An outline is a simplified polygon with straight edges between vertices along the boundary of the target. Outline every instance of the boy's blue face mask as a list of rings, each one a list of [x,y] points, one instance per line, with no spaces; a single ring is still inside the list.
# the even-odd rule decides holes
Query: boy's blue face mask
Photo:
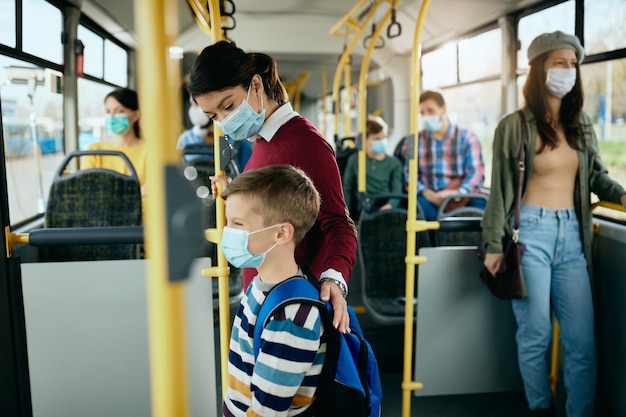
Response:
[[[250,93],[250,85],[247,98],[243,100],[241,104],[236,109],[220,122],[216,120],[214,121],[226,135],[236,141],[241,141],[253,136],[258,133],[265,119],[266,111],[264,107],[259,114],[249,105],[248,101]],[[262,95],[261,97],[261,105],[263,108]]]
[[[278,224],[252,232],[228,227],[224,227],[221,242],[221,246],[225,256],[230,264],[238,268],[257,268],[261,266],[264,261],[267,254],[279,244],[276,243],[266,251],[255,255],[249,252],[248,245],[249,235],[261,232],[272,228],[278,226]]]
[[[130,123],[127,114],[118,114],[112,115],[110,114],[105,117],[105,128],[112,133],[117,135],[121,135],[127,132],[130,128]]]
[[[377,140],[372,142],[372,146],[371,149],[372,153],[377,154],[382,154],[386,152],[388,141],[385,137],[384,139]]]

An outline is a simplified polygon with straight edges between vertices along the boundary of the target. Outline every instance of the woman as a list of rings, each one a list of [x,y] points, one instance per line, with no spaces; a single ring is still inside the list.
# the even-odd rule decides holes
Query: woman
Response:
[[[93,143],[88,146],[86,150],[109,150],[123,152],[131,162],[138,176],[141,187],[143,215],[145,220],[147,179],[147,156],[145,143],[140,137],[138,96],[136,92],[127,88],[122,88],[113,91],[106,96],[104,102],[106,115],[105,120],[105,128],[111,133],[107,140]],[[108,156],[95,155],[81,157],[81,169],[96,168],[104,168],[125,174],[130,176],[130,171],[124,160],[115,156]]]
[[[403,183],[403,167],[399,160],[386,154],[387,144],[387,131],[383,121],[379,118],[370,117],[366,122],[366,193],[371,196],[378,194],[402,193]],[[355,153],[349,157],[343,179],[344,198],[348,201],[354,201],[357,197],[358,173],[358,154]],[[399,205],[399,199],[393,199],[381,202],[379,210],[390,209]],[[355,205],[350,205],[350,209],[354,208],[358,211],[352,214],[353,218],[361,209],[361,202]]]
[[[553,400],[548,379],[547,352],[552,335],[551,308],[560,324],[563,353],[564,383],[567,394],[566,412],[569,417],[593,416],[596,370],[593,305],[590,278],[592,269],[591,262],[592,217],[589,193],[594,192],[603,200],[619,202],[626,208],[626,195],[623,188],[608,177],[606,168],[600,158],[590,118],[582,111],[583,95],[580,67],[585,52],[577,37],[557,31],[540,35],[529,45],[528,56],[530,66],[523,92],[526,104],[523,109],[528,135],[525,139],[526,155],[519,239],[526,247],[522,262],[522,270],[529,296],[511,302],[518,326],[517,338],[519,363],[529,407],[539,416],[555,416]],[[493,276],[502,264],[502,238],[506,229],[510,234],[517,182],[520,135],[520,117],[515,113],[504,117],[495,130],[491,192],[482,223],[487,253],[484,264]]]
[[[191,72],[187,89],[193,99],[227,136],[234,140],[250,140],[256,142],[245,169],[249,170],[275,164],[290,164],[303,170],[313,181],[321,196],[322,202],[318,220],[296,249],[296,261],[301,265],[307,265],[316,276],[320,277],[321,286],[320,293],[322,300],[330,300],[335,310],[334,325],[344,333],[349,331],[349,326],[346,307],[347,283],[356,259],[356,228],[348,214],[343,195],[340,176],[333,149],[310,122],[295,112],[289,102],[286,91],[279,78],[274,59],[266,54],[245,52],[231,42],[221,41],[204,49],[196,59]],[[244,269],[244,287],[248,285],[256,273],[254,269]],[[225,185],[225,179],[214,177],[214,181],[221,181]]]

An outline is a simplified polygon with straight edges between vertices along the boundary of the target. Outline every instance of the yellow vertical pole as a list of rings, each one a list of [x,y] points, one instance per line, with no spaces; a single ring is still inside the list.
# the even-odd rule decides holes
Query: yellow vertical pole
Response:
[[[357,191],[364,194],[366,190],[366,144],[365,146],[366,134],[367,104],[367,87],[368,83],[367,76],[372,54],[376,44],[377,40],[389,19],[391,15],[391,9],[389,9],[379,23],[376,29],[369,40],[370,42],[366,49],[360,70],[358,89],[359,100],[358,103],[358,132],[361,133],[362,141],[362,146],[358,153],[358,178]]]
[[[334,134],[338,137],[339,129],[339,116],[341,104],[340,91],[342,72],[344,72],[344,67],[349,64],[350,56],[354,47],[361,36],[365,28],[371,19],[377,6],[381,0],[376,0],[362,21],[357,25],[351,17],[354,14],[364,5],[367,0],[360,0],[358,4],[354,6],[352,10],[341,19],[330,31],[331,35],[335,35],[340,27],[345,24],[349,24],[349,28],[344,36],[354,32],[353,38],[344,49],[340,57],[334,76],[333,80],[332,99],[335,107],[334,116]],[[345,85],[350,86],[349,82],[344,82]]]
[[[560,357],[560,351],[561,347],[560,342],[560,328],[558,323],[555,318],[553,328],[552,353],[551,365],[551,369],[549,377],[550,386],[554,396],[556,396],[557,387],[558,381],[558,377]]]
[[[180,81],[180,75],[176,67],[180,63],[169,58],[168,50],[177,35],[177,11],[176,2],[160,0],[135,0],[136,24],[139,42],[138,55],[139,82],[138,86],[139,100],[142,111],[142,128],[147,140],[149,190],[148,199],[149,208],[146,221],[146,252],[149,259],[147,281],[152,415],[156,417],[187,416],[189,412],[187,376],[184,283],[169,283],[168,276],[167,241],[165,216],[164,175],[163,165],[177,163],[173,138],[177,137],[175,121],[171,116],[178,113],[181,105],[179,96],[176,92]]]
[[[343,137],[350,136],[352,133],[351,116],[352,86],[351,85],[351,58],[349,58],[344,68],[344,94],[342,100],[342,111],[343,121],[342,123],[343,127]]]
[[[221,232],[225,224],[225,203],[223,199],[219,197],[216,200],[216,229],[213,231],[207,231],[207,236],[211,236],[211,241],[217,243],[217,267],[215,267],[203,270],[203,275],[217,277],[218,281],[219,307],[219,319],[221,381],[222,395],[224,398],[228,385],[228,359],[230,332],[230,324],[229,287],[228,279],[229,275],[228,264],[220,245],[221,237]],[[219,0],[209,0],[210,23],[212,34],[212,39],[214,43],[218,42],[224,39],[224,35],[221,25],[221,17],[220,13]],[[220,168],[220,159],[221,155],[219,138],[223,133],[216,124],[214,127],[215,134],[214,147],[215,163],[214,167],[216,174],[224,176],[225,172]],[[221,193],[221,187],[218,187],[218,192]]]
[[[413,299],[415,291],[415,265],[427,261],[424,257],[416,256],[416,232],[438,227],[438,222],[417,222],[417,167],[418,147],[415,143],[412,156],[409,161],[408,219],[407,224],[406,289],[406,300]],[[418,103],[420,87],[421,65],[421,35],[427,11],[431,0],[423,0],[416,24],[414,35],[412,58],[411,92],[410,115],[410,132],[417,142],[418,135],[417,126],[417,116],[420,112]],[[402,417],[409,417],[411,410],[411,391],[422,389],[423,385],[418,382],[412,381],[413,327],[414,304],[407,302],[405,306],[404,353],[404,359],[402,385]],[[430,225],[426,223],[436,223]]]

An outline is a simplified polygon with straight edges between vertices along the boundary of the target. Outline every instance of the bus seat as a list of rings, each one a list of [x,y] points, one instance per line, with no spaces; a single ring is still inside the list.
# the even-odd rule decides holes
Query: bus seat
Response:
[[[484,211],[482,208],[467,206],[456,208],[446,212],[446,206],[456,198],[465,198],[482,200],[487,201],[488,196],[480,193],[465,194],[453,195],[445,198],[439,208],[437,216],[437,220],[454,217],[482,218]],[[472,231],[450,231],[438,230],[434,233],[435,246],[479,246],[482,232],[480,230]]]
[[[357,139],[354,137],[343,137],[339,142],[336,152],[336,159],[340,174],[342,178],[346,168],[349,157],[353,154],[358,152],[355,141]]]
[[[140,226],[142,222],[142,208],[140,183],[132,164],[122,152],[114,151],[75,151],[68,154],[59,166],[51,184],[45,214],[44,227],[53,228],[127,226]],[[48,261],[131,259],[139,258],[138,245],[134,244],[106,245],[50,246],[41,251],[41,259]],[[96,168],[81,170],[66,174],[67,165],[72,159],[85,155],[109,155],[121,157],[129,167],[131,174],[127,175],[106,169]]]
[[[362,280],[361,288],[364,306],[375,322],[382,324],[399,324],[404,322],[406,266],[405,262],[406,252],[406,232],[407,210],[403,208],[395,208],[387,210],[379,211],[375,202],[380,199],[396,198],[407,199],[407,194],[382,194],[374,196],[368,196],[365,201],[371,204],[365,204],[358,222],[358,258]],[[430,240],[427,232],[417,233],[416,248],[430,246]],[[413,303],[418,302],[415,297]]]

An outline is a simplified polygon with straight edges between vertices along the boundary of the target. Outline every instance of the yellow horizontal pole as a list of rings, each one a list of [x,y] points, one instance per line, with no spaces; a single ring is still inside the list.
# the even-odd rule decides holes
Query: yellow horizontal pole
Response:
[[[611,209],[623,212],[626,212],[626,208],[624,208],[621,204],[617,203],[614,203],[606,201],[600,201],[596,203],[594,203],[592,208],[594,209],[597,207],[602,207]]]
[[[355,26],[359,25],[351,17],[358,12],[368,0],[361,0],[354,6],[353,6],[351,10],[347,13],[330,29],[329,33],[333,36],[345,37],[344,35],[340,35],[340,30],[344,24],[348,24],[350,26]]]
[[[440,223],[437,221],[413,220],[407,220],[407,232],[420,232],[428,230],[438,230],[440,227]]]
[[[414,256],[406,256],[405,259],[405,263],[408,264],[415,264],[413,265],[419,264],[423,264],[427,262],[427,258],[423,256],[412,255]],[[413,298],[413,296],[410,297]]]
[[[412,391],[420,390],[423,389],[423,384],[419,382],[411,381],[409,382],[402,382],[401,386],[403,390]]]

